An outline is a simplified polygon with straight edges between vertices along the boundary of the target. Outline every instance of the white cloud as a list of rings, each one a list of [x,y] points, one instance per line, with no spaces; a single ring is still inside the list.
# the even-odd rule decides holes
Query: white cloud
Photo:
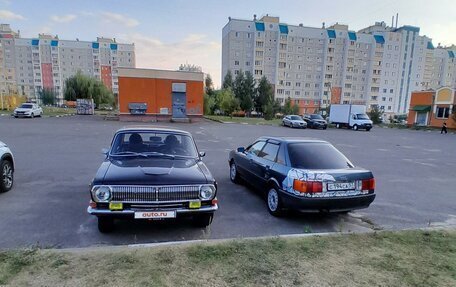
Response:
[[[425,34],[430,37],[432,38],[434,46],[437,46],[438,43],[440,43],[444,46],[449,45],[456,44],[456,33],[455,35],[456,27],[456,21],[452,22],[450,22],[443,24],[445,25],[439,24],[434,24],[424,28],[422,32],[419,34]]]
[[[124,15],[110,12],[104,12],[100,14],[102,14],[103,20],[109,23],[115,23],[127,26],[128,27],[134,27],[139,25],[139,21],[133,18],[130,18]]]
[[[77,17],[76,15],[72,14],[68,14],[66,15],[59,16],[55,15],[51,16],[51,20],[55,22],[62,23],[67,23],[72,21],[76,19]]]
[[[52,28],[49,26],[43,26],[39,28],[39,33],[50,34],[52,33]]]
[[[0,10],[0,19],[7,20],[23,20],[25,19],[22,15],[14,13],[14,12],[7,10]]]
[[[219,42],[210,40],[206,35],[196,34],[190,34],[180,41],[171,43],[164,43],[158,39],[137,33],[120,36],[124,42],[131,42],[135,43],[136,61],[137,68],[152,68],[177,70],[180,65],[187,63],[201,66],[204,72],[210,74],[216,86],[220,86],[221,76],[221,45]]]

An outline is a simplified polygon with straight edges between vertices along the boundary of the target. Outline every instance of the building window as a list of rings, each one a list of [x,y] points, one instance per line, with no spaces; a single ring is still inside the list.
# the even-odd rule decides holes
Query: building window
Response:
[[[234,61],[234,65],[237,66],[239,65],[239,61]]]
[[[449,107],[437,107],[436,114],[436,118],[444,119],[448,119],[449,115]]]

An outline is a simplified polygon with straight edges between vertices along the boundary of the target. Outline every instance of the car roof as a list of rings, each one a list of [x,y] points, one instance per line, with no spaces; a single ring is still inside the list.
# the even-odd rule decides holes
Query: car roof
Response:
[[[116,131],[116,133],[125,132],[134,132],[132,131],[139,132],[154,132],[171,133],[175,133],[180,134],[187,135],[191,136],[191,133],[181,130],[168,128],[152,126],[150,125],[142,125],[144,126],[138,125],[140,126],[132,126],[124,127]]]
[[[302,142],[303,143],[329,143],[329,142],[322,140],[310,138],[302,137],[289,137],[267,136],[263,136],[258,139],[259,140],[270,140],[279,142],[292,143]]]

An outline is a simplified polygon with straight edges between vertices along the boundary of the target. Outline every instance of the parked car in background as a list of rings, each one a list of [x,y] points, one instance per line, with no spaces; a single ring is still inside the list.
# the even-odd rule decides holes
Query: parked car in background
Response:
[[[266,194],[268,211],[275,216],[280,216],[285,209],[292,209],[307,212],[344,212],[356,209],[367,208],[375,198],[375,181],[372,172],[355,166],[339,151],[327,141],[309,140],[302,138],[270,137],[262,137],[246,148],[242,147],[229,153],[230,179],[236,183],[247,182]]]
[[[109,232],[114,228],[114,218],[158,220],[174,218],[187,215],[192,216],[195,226],[205,227],[211,224],[214,213],[218,208],[216,195],[217,189],[216,181],[202,160],[205,153],[199,152],[190,133],[184,131],[158,128],[131,127],[122,129],[116,132],[109,149],[105,151],[106,157],[92,182],[90,191],[91,199],[87,212],[98,217],[98,227],[100,232]]]
[[[32,118],[37,117],[41,117],[43,113],[42,108],[40,107],[35,103],[24,103],[18,107],[14,110],[13,115],[15,118],[22,117],[28,117]]]
[[[326,129],[327,127],[327,123],[325,119],[319,114],[312,114],[308,115],[304,115],[303,118],[306,121],[308,129],[309,128],[318,129],[323,128],[321,129]]]
[[[299,128],[303,128],[305,129],[307,127],[307,123],[303,120],[301,116],[297,115],[286,115],[282,120],[283,127],[284,126],[286,126],[294,128],[294,127]]]
[[[14,181],[14,159],[13,154],[9,148],[6,144],[0,141],[0,192],[5,192],[9,191],[13,187]]]

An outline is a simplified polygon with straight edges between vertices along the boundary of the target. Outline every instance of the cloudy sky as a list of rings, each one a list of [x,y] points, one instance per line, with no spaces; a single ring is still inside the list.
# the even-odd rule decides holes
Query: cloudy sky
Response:
[[[233,0],[229,1],[207,0],[0,0],[0,23],[9,23],[14,30],[20,30],[22,37],[36,37],[38,33],[50,33],[56,35],[61,39],[95,40],[97,36],[114,37],[120,42],[132,42],[136,44],[137,67],[175,69],[183,62],[202,66],[204,72],[211,74],[216,85],[220,85],[221,55],[221,32],[229,17],[245,19],[252,19],[254,14],[260,16],[267,13],[280,17],[281,22],[292,24],[302,23],[306,26],[320,27],[323,21],[330,25],[336,22],[347,24],[351,30],[357,30],[372,24],[376,21],[384,21],[390,24],[392,15],[399,13],[399,25],[412,25],[421,27],[421,34],[430,36],[435,44],[449,45],[456,44],[456,18],[454,14],[455,0],[363,0],[345,1],[283,0],[279,1],[265,0]]]

